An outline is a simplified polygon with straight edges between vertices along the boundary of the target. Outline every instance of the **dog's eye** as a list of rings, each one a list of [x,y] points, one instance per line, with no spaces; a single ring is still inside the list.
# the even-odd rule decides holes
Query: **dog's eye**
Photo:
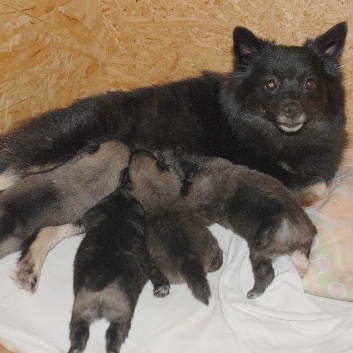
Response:
[[[160,172],[165,173],[165,172],[169,172],[169,166],[163,162],[161,161],[157,161],[156,164],[157,167]]]
[[[308,90],[312,90],[316,89],[317,85],[316,81],[313,79],[307,79],[305,82],[305,88]]]
[[[275,80],[271,79],[272,80],[268,80],[265,84],[265,88],[269,91],[274,91],[278,86],[277,82]]]

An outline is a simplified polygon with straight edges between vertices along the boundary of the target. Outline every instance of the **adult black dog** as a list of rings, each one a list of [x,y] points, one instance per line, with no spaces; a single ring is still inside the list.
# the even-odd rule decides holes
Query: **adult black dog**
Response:
[[[128,92],[116,91],[80,100],[66,108],[51,111],[31,120],[16,130],[2,137],[0,156],[0,189],[5,189],[25,174],[52,167],[66,161],[89,142],[117,138],[131,146],[147,146],[159,149],[179,147],[189,152],[226,158],[237,164],[243,164],[277,178],[293,191],[298,192],[298,199],[305,205],[310,205],[322,196],[327,182],[331,180],[338,166],[346,139],[345,134],[344,95],[339,64],[339,58],[344,46],[347,30],[347,23],[340,23],[313,40],[308,39],[303,46],[281,46],[258,38],[247,29],[238,26],[234,31],[234,45],[236,57],[236,70],[227,76],[207,71],[198,77],[163,85],[137,89]],[[324,189],[316,187],[324,185]]]

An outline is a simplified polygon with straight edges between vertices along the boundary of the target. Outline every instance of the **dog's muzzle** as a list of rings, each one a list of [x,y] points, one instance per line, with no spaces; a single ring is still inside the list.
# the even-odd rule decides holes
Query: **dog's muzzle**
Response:
[[[302,106],[299,102],[295,101],[289,101],[283,106],[281,114],[278,119],[278,124],[279,128],[285,132],[290,133],[294,133],[299,131],[304,125],[306,121],[306,118],[303,112]]]

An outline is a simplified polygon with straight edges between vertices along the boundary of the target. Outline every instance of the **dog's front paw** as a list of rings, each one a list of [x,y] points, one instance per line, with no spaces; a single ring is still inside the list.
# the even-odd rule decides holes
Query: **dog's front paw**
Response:
[[[14,280],[19,287],[27,291],[34,293],[37,289],[39,279],[40,275],[40,270],[39,270],[34,262],[26,260],[24,260],[19,262],[18,267],[15,278]]]
[[[158,286],[155,286],[153,292],[154,296],[159,298],[163,298],[167,296],[169,294],[170,290],[170,285],[162,285]]]
[[[314,205],[322,199],[323,199],[326,193],[327,189],[327,185],[324,179],[320,177],[316,177],[313,184],[299,191],[294,193],[294,196],[297,201],[303,207],[310,207]]]

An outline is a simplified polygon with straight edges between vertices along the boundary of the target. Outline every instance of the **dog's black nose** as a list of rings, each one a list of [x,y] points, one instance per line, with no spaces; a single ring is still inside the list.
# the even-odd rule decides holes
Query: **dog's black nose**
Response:
[[[292,103],[287,103],[284,107],[284,113],[286,117],[291,119],[295,119],[301,116],[303,112],[303,110],[301,104],[297,102],[290,102]]]
[[[293,120],[299,117],[302,113],[302,107],[300,103],[296,102],[289,102],[291,103],[287,103],[284,107],[284,112],[285,116]]]

